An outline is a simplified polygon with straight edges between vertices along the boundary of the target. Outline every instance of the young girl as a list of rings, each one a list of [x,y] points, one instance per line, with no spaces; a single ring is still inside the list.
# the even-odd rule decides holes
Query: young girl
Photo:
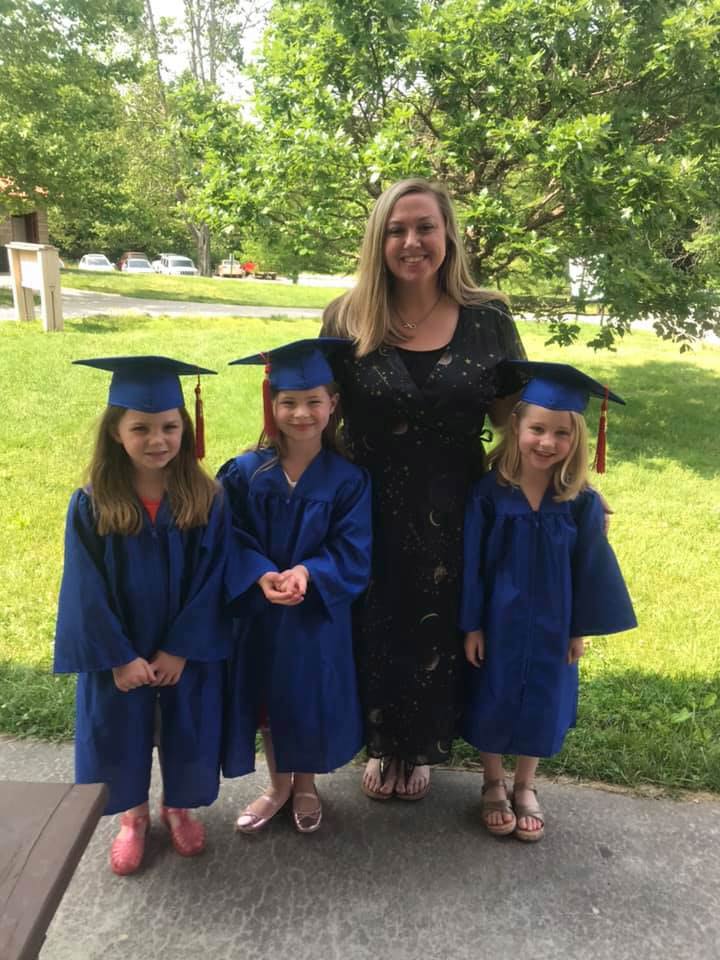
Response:
[[[341,457],[335,448],[337,396],[326,354],[350,342],[327,338],[299,341],[235,363],[265,364],[269,379],[264,382],[265,429],[256,448],[228,462],[219,473],[242,545],[239,556],[243,580],[232,589],[233,596],[245,591],[244,609],[255,616],[241,628],[231,665],[223,767],[225,776],[238,776],[254,770],[255,734],[260,723],[272,787],[246,808],[235,823],[239,832],[257,833],[292,796],[293,823],[300,833],[312,833],[321,826],[322,808],[314,783],[315,773],[328,772],[350,760],[362,747],[362,725],[351,642],[350,602],[364,590],[369,577],[371,536],[370,491],[366,473]]]
[[[549,757],[560,751],[567,729],[575,724],[578,686],[578,660],[584,653],[583,635],[614,633],[637,626],[632,605],[613,552],[604,534],[604,513],[599,496],[587,486],[587,434],[583,413],[590,394],[624,402],[593,380],[568,365],[509,361],[504,364],[534,378],[525,387],[500,445],[491,455],[492,471],[475,484],[466,512],[461,628],[465,633],[465,655],[472,666],[462,737],[481,751],[484,768],[482,815],[487,831],[499,835],[513,833],[523,841],[538,841],[544,834],[544,821],[533,784],[539,757]],[[502,754],[517,755],[512,804],[505,788]]]
[[[87,488],[76,490],[69,505],[55,647],[55,672],[77,672],[76,779],[78,783],[105,782],[111,791],[105,813],[122,812],[120,831],[110,849],[110,865],[115,874],[132,874],[141,864],[149,822],[148,795],[154,742],[159,746],[164,793],[160,814],[178,854],[191,857],[204,850],[204,828],[186,809],[211,804],[218,796],[223,672],[231,638],[232,621],[223,609],[225,564],[230,526],[217,485],[197,463],[193,425],[185,408],[178,375],[214,372],[165,358],[144,356],[75,361],[113,372],[107,408],[100,422]]]

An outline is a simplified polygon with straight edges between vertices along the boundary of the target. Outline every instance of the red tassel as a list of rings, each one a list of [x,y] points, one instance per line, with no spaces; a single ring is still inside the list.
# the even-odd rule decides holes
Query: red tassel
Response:
[[[273,410],[273,402],[271,388],[269,378],[271,365],[269,361],[265,368],[265,378],[262,384],[263,408],[264,432],[267,438],[272,440],[277,438],[278,432]]]
[[[601,404],[594,464],[594,468],[597,473],[604,473],[606,465],[607,423],[608,401],[608,388],[606,385],[604,397]]]
[[[195,390],[195,451],[196,459],[200,460],[205,457],[205,429],[203,405],[201,394],[200,378],[198,374],[198,381]]]

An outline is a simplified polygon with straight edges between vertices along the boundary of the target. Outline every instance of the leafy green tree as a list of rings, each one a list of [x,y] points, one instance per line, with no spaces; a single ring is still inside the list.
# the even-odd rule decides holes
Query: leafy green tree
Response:
[[[486,0],[472,4],[462,0],[274,0],[256,76],[257,108],[263,127],[254,172],[254,194],[266,217],[311,255],[320,251],[350,265],[373,198],[392,180],[417,173],[444,181],[456,199],[475,273],[485,284],[509,285],[518,266],[545,280],[564,274],[569,258],[584,258],[599,281],[612,319],[599,330],[595,345],[606,346],[636,318],[652,316],[661,335],[686,340],[718,326],[717,298],[710,292],[720,280],[720,191],[720,0]]]
[[[108,199],[107,182],[115,159],[106,139],[117,126],[121,105],[118,86],[134,76],[135,64],[124,37],[137,28],[142,8],[140,0],[51,0],[0,0],[0,175],[13,181],[15,193],[44,198],[40,201],[59,205],[70,214],[86,206],[101,205]],[[12,209],[19,201],[8,192],[0,196],[0,216]]]

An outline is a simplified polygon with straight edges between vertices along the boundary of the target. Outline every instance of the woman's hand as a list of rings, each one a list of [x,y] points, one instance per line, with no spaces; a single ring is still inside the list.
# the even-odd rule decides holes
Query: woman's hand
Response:
[[[578,661],[585,653],[585,642],[583,637],[574,637],[576,638],[571,638],[568,651],[568,664],[572,664]]]
[[[604,512],[604,523],[603,530],[607,538],[610,525],[610,517],[614,512],[605,498],[595,487],[588,485],[591,490],[596,494],[600,501],[600,503]]]
[[[148,661],[141,657],[138,657],[128,663],[121,666],[112,668],[113,678],[116,686],[121,692],[126,693],[141,686],[155,683],[155,675]]]
[[[483,630],[472,631],[466,634],[464,644],[465,654],[466,658],[471,665],[478,667],[482,667],[485,657],[485,639]]]
[[[160,650],[154,656],[150,662],[150,667],[154,670],[155,678],[154,686],[165,686],[177,684],[182,674],[186,662],[186,658],[170,654],[164,651]]]

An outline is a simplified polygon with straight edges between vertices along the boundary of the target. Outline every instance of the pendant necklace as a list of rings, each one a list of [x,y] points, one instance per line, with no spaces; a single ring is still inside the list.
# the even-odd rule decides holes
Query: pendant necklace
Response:
[[[403,320],[399,310],[395,310],[400,320],[400,325],[404,328],[410,330],[414,330],[426,321],[434,311],[443,296],[443,292],[441,291],[437,298],[429,309],[419,320],[414,322]]]

